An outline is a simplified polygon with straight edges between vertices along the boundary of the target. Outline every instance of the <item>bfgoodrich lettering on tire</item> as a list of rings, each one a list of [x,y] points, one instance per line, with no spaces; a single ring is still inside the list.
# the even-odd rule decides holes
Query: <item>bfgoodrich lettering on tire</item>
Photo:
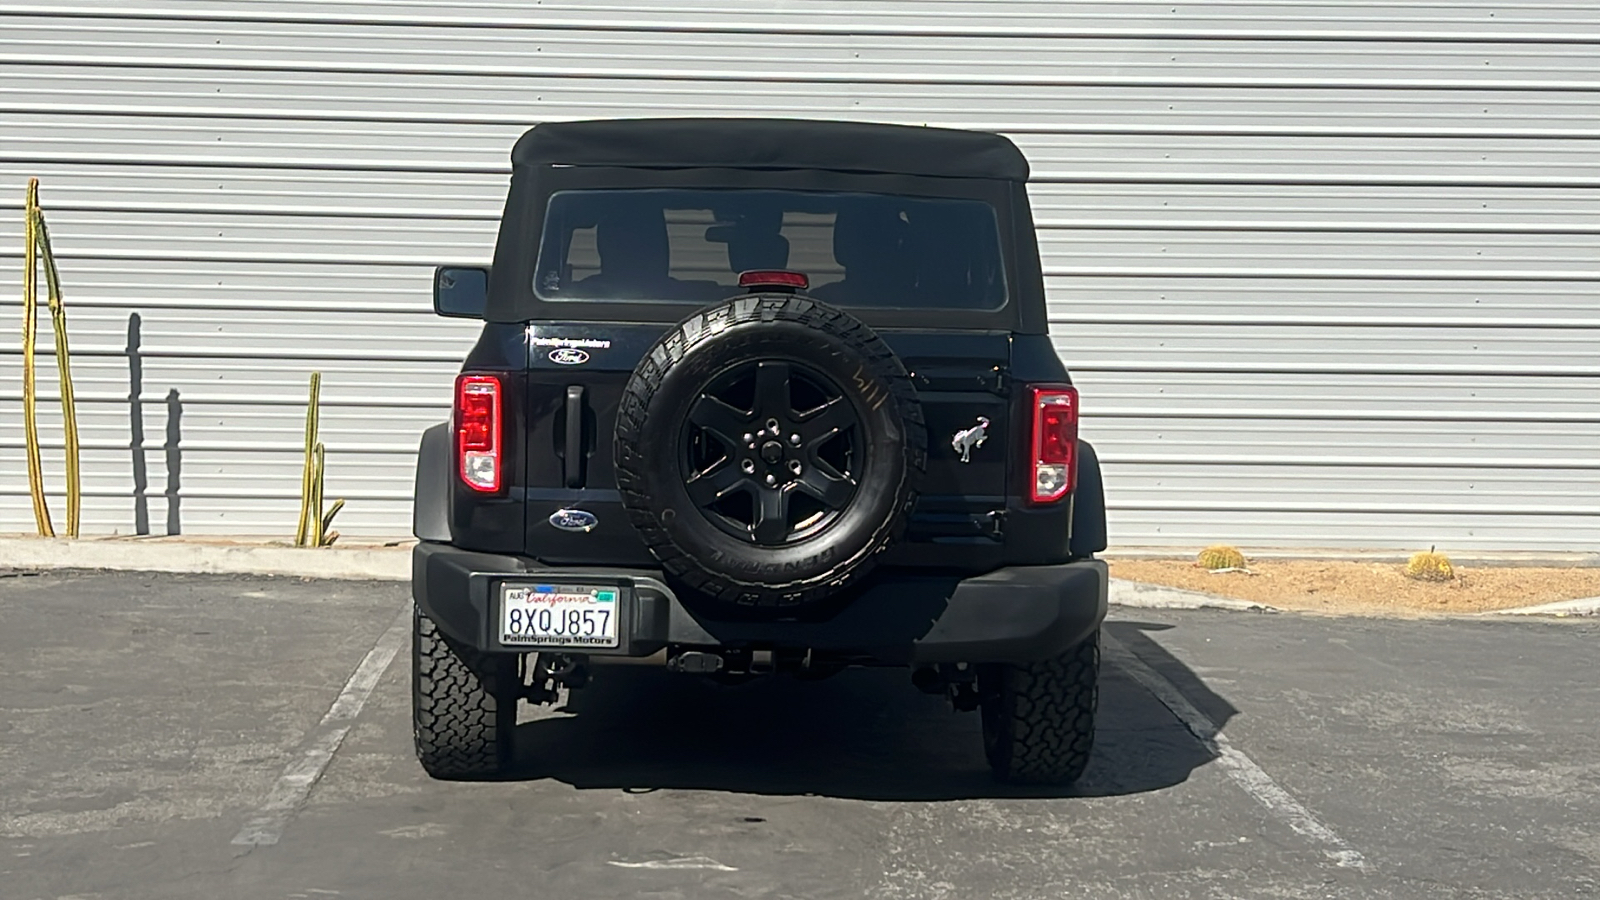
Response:
[[[882,339],[850,314],[802,296],[745,296],[697,313],[670,330],[644,357],[625,388],[618,414],[614,455],[621,498],[645,543],[676,582],[719,604],[750,609],[795,609],[834,593],[869,570],[878,554],[903,533],[926,460],[926,435],[921,409],[907,371]]]
[[[1072,784],[1084,773],[1092,750],[1098,693],[1099,632],[1060,656],[1034,663],[984,665],[977,672],[985,752],[995,776],[1001,781],[1025,784]]]
[[[511,760],[511,736],[515,726],[517,659],[514,655],[482,654],[453,642],[419,609],[414,612],[413,657],[413,715],[415,750],[424,770],[434,778],[455,779],[486,778],[500,773]]]

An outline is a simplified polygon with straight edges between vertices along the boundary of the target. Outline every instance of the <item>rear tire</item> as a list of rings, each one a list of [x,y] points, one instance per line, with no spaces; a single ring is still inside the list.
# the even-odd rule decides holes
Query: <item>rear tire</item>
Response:
[[[517,656],[482,654],[445,636],[427,615],[417,608],[414,612],[413,657],[413,718],[415,751],[422,766],[431,777],[443,779],[468,779],[494,777],[511,763],[511,737],[516,724]]]
[[[979,668],[978,683],[986,757],[996,778],[1006,783],[1067,785],[1077,781],[1087,767],[1092,750],[1098,694],[1099,631],[1061,656],[1034,663],[985,665]]]

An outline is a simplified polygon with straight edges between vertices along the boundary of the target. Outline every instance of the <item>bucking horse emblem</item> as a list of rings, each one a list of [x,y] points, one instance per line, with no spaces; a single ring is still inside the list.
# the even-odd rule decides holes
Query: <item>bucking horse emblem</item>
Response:
[[[976,425],[956,432],[952,439],[952,447],[961,454],[960,462],[969,463],[972,450],[981,447],[987,439],[987,429],[990,423],[989,418],[978,416]]]

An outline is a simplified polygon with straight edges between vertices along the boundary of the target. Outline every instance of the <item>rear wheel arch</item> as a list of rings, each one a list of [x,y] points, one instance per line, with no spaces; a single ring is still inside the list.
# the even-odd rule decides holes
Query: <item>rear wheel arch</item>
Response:
[[[1108,541],[1104,493],[1101,469],[1096,451],[1090,443],[1080,439],[1078,443],[1077,484],[1074,490],[1072,516],[1070,528],[1070,555],[1075,558],[1086,558],[1106,549]]]
[[[450,505],[451,481],[454,474],[450,441],[449,422],[444,422],[425,429],[419,445],[414,490],[413,533],[419,540],[447,542],[451,541],[450,522]]]

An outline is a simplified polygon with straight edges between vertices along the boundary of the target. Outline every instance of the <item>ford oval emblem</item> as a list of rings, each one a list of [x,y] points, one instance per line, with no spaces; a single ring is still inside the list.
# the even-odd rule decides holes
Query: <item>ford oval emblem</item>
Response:
[[[560,365],[579,365],[588,361],[591,357],[587,352],[581,349],[567,347],[551,350],[547,355],[549,360]]]
[[[566,531],[585,533],[590,531],[598,525],[598,518],[593,514],[587,511],[579,509],[561,509],[551,514],[548,521],[555,528]]]

